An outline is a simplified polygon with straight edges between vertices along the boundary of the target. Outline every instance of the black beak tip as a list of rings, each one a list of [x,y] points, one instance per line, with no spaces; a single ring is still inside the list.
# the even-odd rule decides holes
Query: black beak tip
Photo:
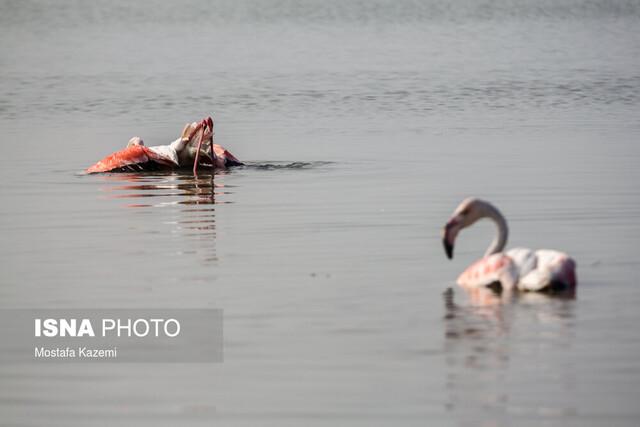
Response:
[[[453,258],[453,245],[452,245],[445,239],[443,239],[443,244],[445,251],[446,254],[449,260]]]

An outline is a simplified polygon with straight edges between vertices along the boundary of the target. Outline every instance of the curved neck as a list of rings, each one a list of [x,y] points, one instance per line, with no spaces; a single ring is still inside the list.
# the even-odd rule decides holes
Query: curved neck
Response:
[[[488,256],[495,253],[502,252],[506,245],[508,236],[508,229],[506,220],[502,214],[500,213],[498,209],[491,205],[487,204],[486,209],[485,216],[490,219],[496,224],[497,230],[497,235],[486,251],[485,256]]]

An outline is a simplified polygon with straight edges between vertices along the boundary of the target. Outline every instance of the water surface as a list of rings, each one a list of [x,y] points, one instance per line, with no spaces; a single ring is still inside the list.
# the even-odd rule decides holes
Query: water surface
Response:
[[[640,146],[640,6],[634,1],[327,1],[207,2],[195,0],[182,5],[159,2],[0,2],[0,122],[2,149],[0,224],[0,307],[86,308],[91,307],[218,307],[225,312],[225,363],[202,365],[28,365],[0,367],[0,412],[6,425],[257,425],[627,425],[638,425],[640,291],[637,284],[640,201]],[[564,299],[529,294],[508,301],[476,298],[453,286],[458,272],[483,253],[493,234],[492,225],[482,224],[461,234],[453,261],[446,260],[438,232],[457,203],[469,194],[487,198],[503,209],[511,228],[511,245],[563,249],[577,259],[580,285],[575,296]],[[86,175],[81,171],[137,134],[151,144],[172,141],[186,122],[212,113],[216,121],[216,140],[250,165],[214,177],[186,173]]]

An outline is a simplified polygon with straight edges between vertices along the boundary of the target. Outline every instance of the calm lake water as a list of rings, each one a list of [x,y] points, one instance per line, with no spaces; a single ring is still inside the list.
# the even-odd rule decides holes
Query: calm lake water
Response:
[[[0,424],[9,426],[172,425],[300,425],[591,426],[636,426],[640,421],[640,288],[637,283],[640,236],[640,4],[636,1],[577,0],[415,1],[192,1],[185,2],[0,1],[0,125],[3,154],[0,172],[0,308],[171,308],[212,307],[224,309],[225,361],[219,364],[37,364],[0,366]],[[578,262],[579,287],[574,299],[525,294],[515,300],[484,304],[453,285],[459,271],[483,254],[495,230],[487,223],[462,233],[453,262],[446,259],[438,232],[459,201],[470,194],[487,198],[503,209],[511,227],[511,244],[567,250]],[[216,176],[213,192],[208,176],[185,173],[84,176],[82,170],[139,134],[150,144],[167,143],[178,135],[184,123],[211,114],[216,118],[216,140],[249,165]]]

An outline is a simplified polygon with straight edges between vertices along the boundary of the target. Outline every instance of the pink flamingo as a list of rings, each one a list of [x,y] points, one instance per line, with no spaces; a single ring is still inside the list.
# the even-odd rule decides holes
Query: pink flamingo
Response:
[[[460,230],[470,226],[482,218],[489,218],[496,224],[498,233],[495,239],[487,250],[484,257],[471,265],[458,277],[457,282],[460,286],[467,288],[475,288],[492,286],[498,283],[507,290],[516,289],[527,291],[539,291],[572,288],[577,285],[575,261],[563,252],[545,249],[535,251],[524,248],[516,248],[503,252],[506,245],[508,234],[507,221],[497,208],[488,202],[474,198],[467,198],[456,209],[444,228],[442,233],[444,249],[449,259],[453,258],[453,250],[456,237]]]
[[[213,119],[209,117],[199,122],[189,123],[184,126],[181,136],[170,144],[146,147],[142,139],[138,137],[131,138],[126,148],[104,158],[87,169],[87,173],[113,172],[128,171],[140,171],[178,168],[188,166],[193,166],[193,173],[197,176],[197,168],[201,161],[207,162],[212,169],[224,169],[230,166],[243,165],[240,161],[223,147],[213,143]]]

